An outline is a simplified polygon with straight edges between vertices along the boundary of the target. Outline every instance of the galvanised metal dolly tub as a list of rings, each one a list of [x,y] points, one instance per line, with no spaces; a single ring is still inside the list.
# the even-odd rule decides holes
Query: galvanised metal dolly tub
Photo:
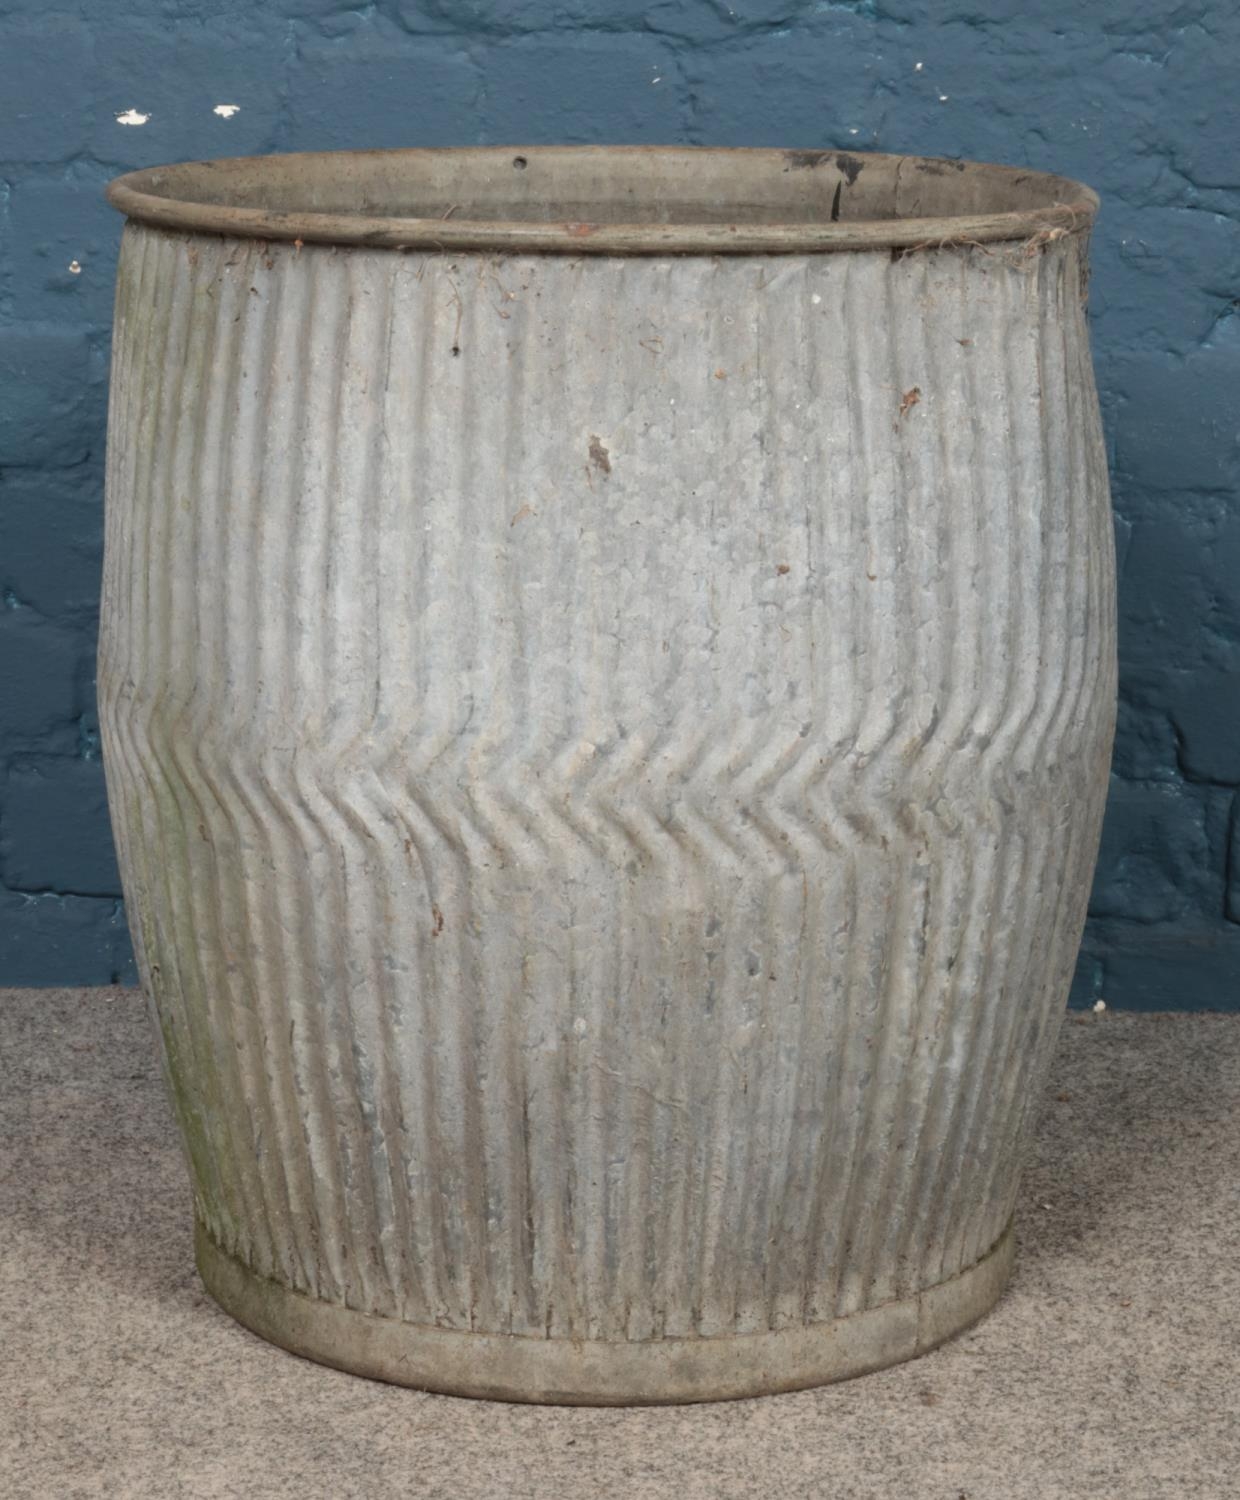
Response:
[[[1082,303],[1093,193],[1058,177],[969,163],[821,151],[513,148],[292,156],[176,165],[121,177],[109,197],[127,216],[117,293],[100,676],[108,778],[129,913],[193,1181],[199,1269],[219,1304],[270,1341],[347,1370],[435,1390],[530,1401],[616,1403],[710,1399],[803,1387],[909,1359],[990,1309],[1010,1268],[1017,1171],[1065,1001],[1097,846],[1114,712],[1113,557],[1107,481]]]

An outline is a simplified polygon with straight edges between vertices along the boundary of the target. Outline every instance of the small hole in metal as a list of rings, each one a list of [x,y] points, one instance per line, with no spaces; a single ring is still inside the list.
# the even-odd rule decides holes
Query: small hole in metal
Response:
[[[526,168],[527,164],[527,158],[519,155],[514,157],[512,165],[515,169],[522,170]]]

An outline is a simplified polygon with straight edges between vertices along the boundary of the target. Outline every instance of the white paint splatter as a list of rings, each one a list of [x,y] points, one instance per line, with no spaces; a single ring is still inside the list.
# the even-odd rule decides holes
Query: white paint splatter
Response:
[[[1099,998],[1094,1004],[1093,1008],[1094,1012],[1100,1014],[1106,1011],[1107,1008],[1105,1000]]]
[[[919,61],[914,66],[914,71],[918,72],[922,71],[924,67],[924,63]]]
[[[859,134],[859,128],[854,127],[849,129],[849,134],[855,136]]]
[[[116,115],[117,123],[127,126],[141,126],[148,122],[150,115],[131,107]]]
[[[219,104],[214,107],[213,113],[225,119],[229,119],[240,111],[240,106],[233,104]]]
[[[816,305],[820,305],[822,301],[821,295],[815,292],[811,297],[812,304]]]
[[[943,94],[938,95],[939,102],[948,102],[950,96]]]
[[[82,270],[82,266],[78,260],[74,259],[69,263],[68,268],[69,272],[74,275],[80,274]]]

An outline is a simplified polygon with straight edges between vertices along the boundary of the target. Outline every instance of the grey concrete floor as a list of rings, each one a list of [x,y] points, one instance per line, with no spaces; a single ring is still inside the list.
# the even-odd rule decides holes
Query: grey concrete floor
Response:
[[[0,1495],[7,1497],[299,1497],[304,1500],[402,1496],[508,1500],[785,1497],[975,1500],[1237,1496],[1240,1484],[1240,1017],[1075,1016],[1066,1023],[1019,1212],[1019,1270],[998,1309],[971,1332],[918,1362],[819,1391],[713,1406],[617,1410],[518,1407],[431,1396],[368,1382],[307,1363],[263,1343],[227,1319],[205,1296],[192,1265],[188,1193],[139,996],[123,990],[0,991]]]

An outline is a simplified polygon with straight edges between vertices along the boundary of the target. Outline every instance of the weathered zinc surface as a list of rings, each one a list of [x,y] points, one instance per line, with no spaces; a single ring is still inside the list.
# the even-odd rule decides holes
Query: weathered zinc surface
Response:
[[[102,182],[120,168],[185,157],[306,148],[533,140],[794,144],[916,151],[1054,166],[1094,184],[1105,200],[1093,247],[1092,317],[1120,540],[1121,708],[1111,803],[1076,997],[1147,1006],[1234,1005],[1240,995],[1240,862],[1234,798],[1240,782],[1240,467],[1235,394],[1240,385],[1240,161],[1232,59],[1240,46],[1240,12],[1227,0],[930,4],[925,0],[628,0],[492,5],[386,0],[365,9],[339,0],[292,0],[200,7],[133,0],[115,15],[75,0],[36,5],[4,0],[0,15],[0,515],[0,979],[10,983],[89,982],[132,973],[103,799],[92,682],[101,525],[102,444],[111,284],[120,224],[101,199]]]
[[[1113,553],[1106,473],[1081,306],[1081,237],[1058,229],[1029,243],[775,256],[446,255],[215,238],[130,226],[119,286],[101,688],[105,742],[132,913],[193,1169],[203,1275],[224,1305],[280,1342],[384,1377],[477,1394],[620,1400],[725,1395],[796,1386],[911,1356],[985,1311],[1005,1276],[1018,1167],[1075,957],[1105,794],[1114,705]]]

